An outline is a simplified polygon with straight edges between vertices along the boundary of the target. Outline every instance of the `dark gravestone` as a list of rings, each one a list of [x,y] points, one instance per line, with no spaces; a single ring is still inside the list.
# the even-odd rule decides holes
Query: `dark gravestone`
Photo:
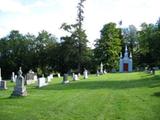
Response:
[[[34,77],[35,75],[33,71],[31,70],[26,74],[25,81],[26,86],[27,85],[35,83]]]
[[[7,82],[2,80],[1,82],[0,80],[0,89],[2,90],[6,90],[7,88],[7,84],[6,86]]]
[[[61,83],[65,84],[69,83],[68,78],[68,74],[64,74],[63,78],[63,82]]]

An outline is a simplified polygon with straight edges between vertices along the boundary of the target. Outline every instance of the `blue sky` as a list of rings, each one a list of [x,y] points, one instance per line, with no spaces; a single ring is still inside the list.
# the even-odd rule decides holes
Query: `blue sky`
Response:
[[[66,34],[64,31],[59,29],[63,22],[70,23],[74,23],[76,18],[77,9],[76,8],[78,0],[0,0],[0,37],[7,35],[12,29],[18,30],[22,33],[25,34],[29,32],[36,35],[40,31],[44,29],[58,37],[62,36]],[[88,36],[88,40],[90,41],[90,44],[92,44],[94,40],[100,36],[100,30],[102,29],[103,25],[109,22],[113,22],[118,23],[121,19],[123,22],[123,27],[127,27],[129,25],[134,24],[138,29],[142,22],[151,23],[155,23],[160,16],[160,9],[159,4],[160,6],[160,0],[87,0],[85,3],[85,12],[84,27]]]

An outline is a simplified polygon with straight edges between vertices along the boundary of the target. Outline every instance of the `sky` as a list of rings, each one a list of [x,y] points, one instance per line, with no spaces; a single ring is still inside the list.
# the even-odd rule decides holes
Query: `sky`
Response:
[[[58,38],[68,34],[59,27],[64,23],[72,24],[76,22],[75,20],[77,16],[77,9],[76,7],[79,0],[0,0],[0,38],[8,35],[11,30],[19,30],[23,34],[31,33],[32,34],[37,35],[41,30],[45,30],[54,35]],[[156,23],[156,22],[160,16],[160,0],[87,0],[84,4],[85,9],[84,10],[84,14],[85,18],[83,27],[86,31],[90,44],[88,45],[92,46],[94,40],[100,37],[100,30],[102,29],[103,25],[113,21],[118,24],[121,19],[123,23],[121,27],[127,27],[130,25],[134,25],[138,28],[140,28],[141,23],[145,22],[148,23]]]

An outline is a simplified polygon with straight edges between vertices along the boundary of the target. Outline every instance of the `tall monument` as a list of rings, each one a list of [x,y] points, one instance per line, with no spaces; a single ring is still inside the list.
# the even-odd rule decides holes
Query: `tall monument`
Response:
[[[128,49],[126,44],[125,49],[124,58],[121,53],[120,57],[119,70],[119,72],[132,72],[133,66],[132,56],[131,52],[129,56],[128,53]]]

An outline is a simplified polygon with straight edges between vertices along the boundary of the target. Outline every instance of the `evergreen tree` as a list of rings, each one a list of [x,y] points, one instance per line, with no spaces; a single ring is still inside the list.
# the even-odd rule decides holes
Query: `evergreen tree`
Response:
[[[118,66],[119,57],[121,50],[121,32],[119,28],[116,28],[116,24],[114,23],[108,23],[107,25],[106,23],[101,31],[101,34],[100,39],[99,39],[96,41],[94,53],[95,53],[95,57],[97,60],[97,61],[99,65],[102,61],[103,63],[108,70],[111,70],[113,68],[117,68]]]

